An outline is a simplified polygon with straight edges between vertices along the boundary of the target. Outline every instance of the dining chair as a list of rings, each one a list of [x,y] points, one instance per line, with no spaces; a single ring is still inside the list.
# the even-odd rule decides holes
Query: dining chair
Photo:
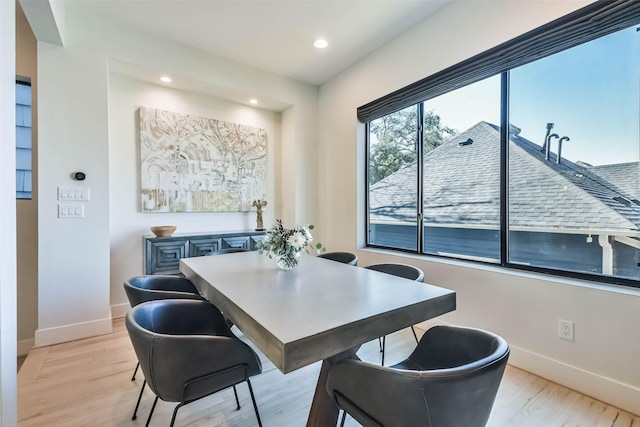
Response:
[[[484,330],[451,326],[434,326],[424,334],[414,352],[405,360],[393,366],[385,367],[355,359],[349,359],[338,362],[329,371],[326,388],[328,393],[343,412],[340,427],[343,427],[347,412],[364,427],[481,427],[486,425],[506,366],[510,351],[507,342],[499,336]]]
[[[354,266],[357,266],[358,258],[356,254],[349,252],[326,252],[317,256],[320,258],[328,259],[334,261]]]
[[[416,267],[410,265],[395,263],[382,263],[380,264],[375,264],[367,266],[365,268],[385,273],[415,281],[422,282],[424,278],[424,274],[422,270]],[[385,352],[386,336],[382,336],[379,340],[380,351],[382,355],[381,365],[384,365]],[[418,342],[417,335],[413,326],[411,326],[412,332],[417,344]]]
[[[126,315],[125,324],[148,385],[156,396],[149,414],[146,425],[148,426],[158,400],[178,403],[173,412],[170,427],[174,425],[178,410],[185,405],[222,390],[233,387],[238,410],[240,405],[235,385],[247,382],[258,425],[262,425],[251,383],[249,377],[262,373],[262,367],[259,357],[251,348],[232,333],[220,311],[214,305],[204,301],[184,300],[158,300],[144,303],[133,307]]]
[[[123,284],[130,306],[134,307],[142,303],[155,300],[176,299],[206,300],[199,293],[193,284],[187,279],[178,276],[164,275],[142,275],[127,279]],[[139,394],[137,402],[132,416],[132,420],[137,419],[137,412],[146,383],[146,377]],[[132,376],[131,381],[135,381],[140,364],[138,362]]]

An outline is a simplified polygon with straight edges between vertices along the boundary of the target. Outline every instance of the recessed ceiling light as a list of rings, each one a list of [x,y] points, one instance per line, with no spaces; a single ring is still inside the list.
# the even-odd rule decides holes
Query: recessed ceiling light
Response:
[[[258,100],[256,99],[251,99],[250,98],[249,103],[254,105],[258,104]]]
[[[172,81],[170,77],[166,76],[163,76],[159,79],[164,82],[169,83]]]
[[[322,39],[318,39],[314,41],[313,45],[317,48],[322,49],[327,47],[328,46],[328,42],[326,40]]]

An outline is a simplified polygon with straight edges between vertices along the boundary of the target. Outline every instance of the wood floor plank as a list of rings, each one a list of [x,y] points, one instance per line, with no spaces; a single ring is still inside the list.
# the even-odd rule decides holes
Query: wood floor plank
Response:
[[[29,384],[34,382],[37,380],[43,365],[48,355],[49,347],[43,347],[41,348],[35,348],[29,352],[29,357],[27,357],[23,363],[18,375],[18,381],[22,384]]]
[[[122,319],[116,319],[112,334],[31,350],[18,374],[18,411],[20,427],[62,426],[67,427],[101,426],[110,427],[134,427],[144,425],[154,398],[153,393],[147,388],[143,395],[136,422],[130,419],[143,379],[142,373],[138,373],[136,381],[129,380],[137,361]],[[640,427],[639,418],[508,365],[488,423],[488,427]],[[317,363],[284,375],[259,351],[263,366],[263,374],[252,378],[252,383],[264,427],[296,427],[305,425],[320,367]],[[204,427],[248,427],[257,425],[247,386],[239,384],[238,391],[242,408],[237,411],[232,390],[225,390],[185,406],[179,410],[175,426]],[[385,364],[393,364],[407,357],[416,346],[411,330],[407,329],[387,336]],[[175,403],[158,402],[150,427],[168,425]],[[359,358],[374,363],[381,363],[377,339],[362,346],[358,353]],[[346,426],[353,427],[359,425],[348,416]],[[234,328],[240,339],[253,346],[238,330]],[[425,331],[417,330],[419,336]]]

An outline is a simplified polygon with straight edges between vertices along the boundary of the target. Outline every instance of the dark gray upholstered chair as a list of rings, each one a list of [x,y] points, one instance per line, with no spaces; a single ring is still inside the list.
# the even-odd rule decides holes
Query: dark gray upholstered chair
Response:
[[[215,250],[210,251],[207,255],[207,256],[220,255],[232,253],[247,252],[247,249],[242,248],[230,247],[232,248],[227,248]]]
[[[393,263],[383,263],[381,264],[377,264],[366,266],[365,268],[393,275],[415,281],[422,282],[424,278],[424,274],[423,271],[416,267],[409,265]],[[381,364],[384,366],[385,351],[386,337],[384,336],[379,339],[380,351],[382,354]],[[411,326],[412,332],[417,344],[418,342],[417,335],[413,326]]]
[[[131,307],[134,307],[141,303],[155,300],[176,299],[182,299],[205,300],[198,292],[194,285],[187,279],[178,276],[164,275],[143,275],[133,277],[125,281],[123,286]],[[132,421],[137,418],[137,412],[146,383],[145,377],[132,417]],[[139,366],[138,362],[132,376],[131,381],[135,381]]]
[[[357,255],[349,252],[328,252],[318,255],[319,258],[329,259],[330,260],[354,266],[357,266],[358,260]]]
[[[179,402],[173,412],[170,426],[174,425],[178,409],[184,405],[242,382],[247,382],[259,426],[262,426],[249,377],[262,373],[261,363],[257,354],[246,344],[235,336],[229,328],[221,312],[213,305],[204,301],[184,300],[157,300],[137,305],[128,312],[125,321],[126,327],[148,385],[156,396],[147,421],[148,427],[158,399],[169,402]],[[239,408],[239,400],[236,392],[236,402]]]
[[[341,427],[347,412],[365,427],[481,427],[486,425],[509,357],[509,348],[505,339],[484,330],[449,326],[434,326],[427,331],[414,351],[405,361],[390,367],[384,367],[353,359],[338,362],[329,372],[327,382],[327,392],[340,408],[344,410]]]
[[[124,282],[124,289],[131,306],[133,307],[143,302],[165,299],[191,299],[204,300],[195,287],[188,279],[177,276],[165,275],[143,275],[132,277]]]

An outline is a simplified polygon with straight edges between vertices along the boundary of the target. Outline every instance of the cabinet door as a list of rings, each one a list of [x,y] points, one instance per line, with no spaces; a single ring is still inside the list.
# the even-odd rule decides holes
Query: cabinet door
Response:
[[[189,241],[189,257],[193,257],[204,256],[208,255],[211,251],[215,251],[221,249],[221,239],[218,237],[205,237],[201,238],[191,238]]]
[[[222,239],[222,249],[231,248],[241,248],[249,250],[250,248],[250,236],[224,236]]]
[[[146,261],[146,270],[145,274],[174,274],[179,272],[179,260],[187,255],[187,239],[158,239],[156,240],[146,240],[146,250],[147,254]]]
[[[254,235],[256,236],[251,236],[250,241],[250,245],[249,249],[252,250],[257,250],[256,245],[258,241],[262,241],[267,237],[264,235]]]

